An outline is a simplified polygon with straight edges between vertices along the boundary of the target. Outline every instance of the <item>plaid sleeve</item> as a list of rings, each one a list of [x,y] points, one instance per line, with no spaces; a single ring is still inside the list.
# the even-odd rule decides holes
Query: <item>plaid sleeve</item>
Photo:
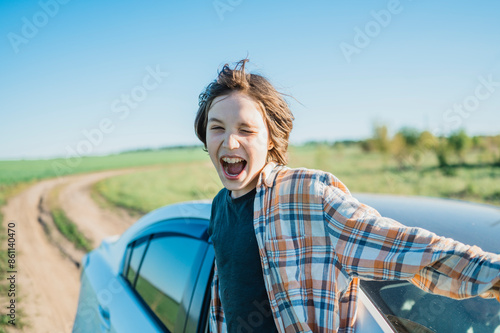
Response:
[[[433,233],[421,228],[407,227],[396,221],[382,216],[373,208],[360,203],[347,192],[330,184],[325,186],[323,199],[326,227],[329,233],[339,261],[348,274],[354,277],[379,280],[402,279],[408,280],[424,290],[454,298],[465,298],[479,295],[483,297],[496,297],[499,302],[500,270],[500,255],[485,252],[476,246],[469,246],[445,237],[440,237]]]
[[[214,267],[214,272],[213,279],[211,285],[211,296],[209,316],[210,328],[210,332],[227,332],[226,324],[223,310],[222,305],[220,300],[219,287],[219,282],[216,261]]]
[[[357,299],[359,284],[359,278],[353,278],[349,284],[345,292],[342,296],[339,301],[339,326],[338,333],[350,333],[354,332],[356,318],[357,316]]]

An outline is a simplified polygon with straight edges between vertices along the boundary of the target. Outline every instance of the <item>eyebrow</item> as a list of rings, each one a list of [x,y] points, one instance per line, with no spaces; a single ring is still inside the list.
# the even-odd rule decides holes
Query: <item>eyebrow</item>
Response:
[[[207,124],[211,122],[217,122],[223,124],[223,121],[218,119],[219,118],[211,117],[210,117],[207,122]],[[255,126],[249,123],[243,122],[241,122],[236,125],[241,126],[248,127],[250,128],[254,128]]]
[[[210,117],[207,122],[207,123],[212,122],[217,122],[222,123],[222,121],[217,118],[213,117]]]

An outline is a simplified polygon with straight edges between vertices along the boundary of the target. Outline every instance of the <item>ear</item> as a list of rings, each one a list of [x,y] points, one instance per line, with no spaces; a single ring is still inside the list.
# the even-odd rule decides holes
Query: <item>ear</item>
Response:
[[[274,148],[274,144],[270,141],[268,145],[268,150],[270,150]]]

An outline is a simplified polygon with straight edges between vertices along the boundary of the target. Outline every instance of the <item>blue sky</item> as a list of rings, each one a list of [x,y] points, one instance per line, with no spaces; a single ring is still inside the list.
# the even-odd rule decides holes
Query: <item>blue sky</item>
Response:
[[[288,97],[295,119],[291,142],[297,144],[310,140],[362,139],[371,135],[374,122],[385,124],[394,132],[405,125],[445,134],[462,126],[471,134],[500,134],[500,26],[498,1],[426,1],[422,0],[380,1],[260,1],[238,0],[202,1],[91,1],[74,0],[0,1],[1,42],[0,159],[44,158],[111,153],[127,149],[198,143],[193,128],[198,96],[205,86],[216,77],[217,71],[225,62],[233,63],[249,55],[249,70],[263,74],[282,92],[292,95],[298,102]]]

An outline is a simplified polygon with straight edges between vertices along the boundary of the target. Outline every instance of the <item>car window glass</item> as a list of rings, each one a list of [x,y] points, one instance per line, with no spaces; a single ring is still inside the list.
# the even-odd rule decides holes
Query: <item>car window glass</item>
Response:
[[[145,240],[141,242],[140,242],[136,245],[132,247],[132,253],[130,259],[130,263],[126,274],[126,278],[130,283],[133,287],[135,280],[136,274],[138,270],[141,261],[148,242]]]
[[[362,281],[361,285],[366,292],[371,295],[371,298],[394,326],[402,328],[398,332],[423,332],[422,325],[436,333],[446,332],[463,333],[477,332],[488,333],[500,333],[500,304],[494,299],[484,299],[480,297],[459,300],[425,292],[410,283],[399,281],[386,282]]]
[[[124,262],[122,274],[123,276],[127,276],[127,272],[129,267],[130,262],[130,258],[131,254],[132,246],[128,246],[126,250],[126,252],[124,258]]]
[[[164,236],[166,237],[153,238],[150,242],[148,249],[140,269],[139,276],[136,283],[136,291],[148,305],[161,322],[165,325],[168,330],[173,331],[176,321],[179,307],[181,303],[189,276],[193,270],[193,264],[195,260],[199,255],[200,248],[203,243],[201,241],[191,238],[176,236]]]

